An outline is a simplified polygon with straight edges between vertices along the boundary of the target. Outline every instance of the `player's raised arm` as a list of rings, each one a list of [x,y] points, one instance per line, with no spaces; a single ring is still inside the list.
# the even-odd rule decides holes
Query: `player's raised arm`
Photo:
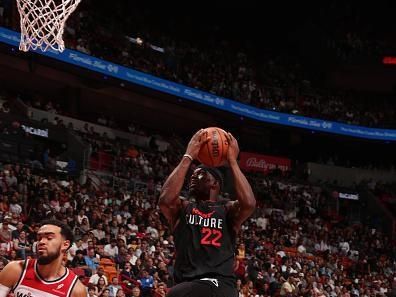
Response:
[[[228,161],[233,177],[237,201],[237,202],[230,204],[230,214],[232,221],[233,227],[235,232],[238,233],[243,222],[248,218],[249,218],[254,211],[256,206],[256,201],[250,184],[245,176],[242,172],[238,164],[237,159],[239,152],[239,146],[237,140],[233,137],[231,133],[228,133],[229,139],[229,145],[227,157]]]
[[[205,137],[206,130],[202,129],[197,132],[194,135],[191,139],[187,147],[186,152],[178,165],[169,176],[165,182],[162,188],[159,199],[159,206],[163,214],[167,220],[173,230],[174,226],[175,227],[178,217],[179,212],[182,206],[182,202],[180,198],[180,193],[183,186],[185,177],[193,160],[197,158],[199,152],[202,145],[208,141],[207,137]]]

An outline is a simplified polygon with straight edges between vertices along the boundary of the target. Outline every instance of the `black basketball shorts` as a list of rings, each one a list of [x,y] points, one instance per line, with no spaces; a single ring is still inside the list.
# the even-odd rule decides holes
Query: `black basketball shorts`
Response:
[[[172,287],[170,291],[168,292],[167,297],[238,297],[238,293],[236,289],[235,282],[234,280],[223,279],[219,278],[203,278],[195,280],[183,282]]]

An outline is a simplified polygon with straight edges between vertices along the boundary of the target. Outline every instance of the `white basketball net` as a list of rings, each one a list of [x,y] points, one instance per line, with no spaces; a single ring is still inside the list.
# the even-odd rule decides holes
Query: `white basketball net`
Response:
[[[34,50],[38,48],[45,51],[51,48],[56,51],[62,52],[64,49],[64,42],[62,38],[63,35],[65,22],[81,1],[82,0],[17,0],[18,11],[20,15],[21,37],[19,49],[26,52],[30,49]]]

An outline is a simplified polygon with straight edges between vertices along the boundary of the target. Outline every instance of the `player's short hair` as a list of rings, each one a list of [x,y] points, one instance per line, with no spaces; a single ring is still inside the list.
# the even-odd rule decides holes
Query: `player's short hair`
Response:
[[[40,222],[40,227],[44,225],[53,225],[59,227],[60,227],[61,231],[62,232],[60,232],[63,238],[70,241],[69,249],[73,243],[74,239],[74,237],[73,233],[71,229],[68,225],[61,221],[53,219],[48,219],[50,220],[44,220]]]

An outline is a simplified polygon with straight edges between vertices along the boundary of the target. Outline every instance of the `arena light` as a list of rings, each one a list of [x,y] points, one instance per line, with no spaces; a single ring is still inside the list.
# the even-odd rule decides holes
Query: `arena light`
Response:
[[[141,46],[143,44],[143,40],[139,37],[136,38],[136,43]]]
[[[138,37],[135,38],[127,36],[126,37],[130,42],[139,46],[142,46],[144,44],[148,47],[155,51],[162,53],[166,52],[165,51],[165,49],[161,47],[154,45],[148,42],[145,42],[142,38]]]
[[[150,44],[150,48],[154,50],[155,51],[157,51],[163,53],[165,52],[164,48],[163,48]]]
[[[125,37],[131,42],[137,45],[141,46],[143,43],[143,39],[139,37],[135,38],[126,36],[128,37]]]

